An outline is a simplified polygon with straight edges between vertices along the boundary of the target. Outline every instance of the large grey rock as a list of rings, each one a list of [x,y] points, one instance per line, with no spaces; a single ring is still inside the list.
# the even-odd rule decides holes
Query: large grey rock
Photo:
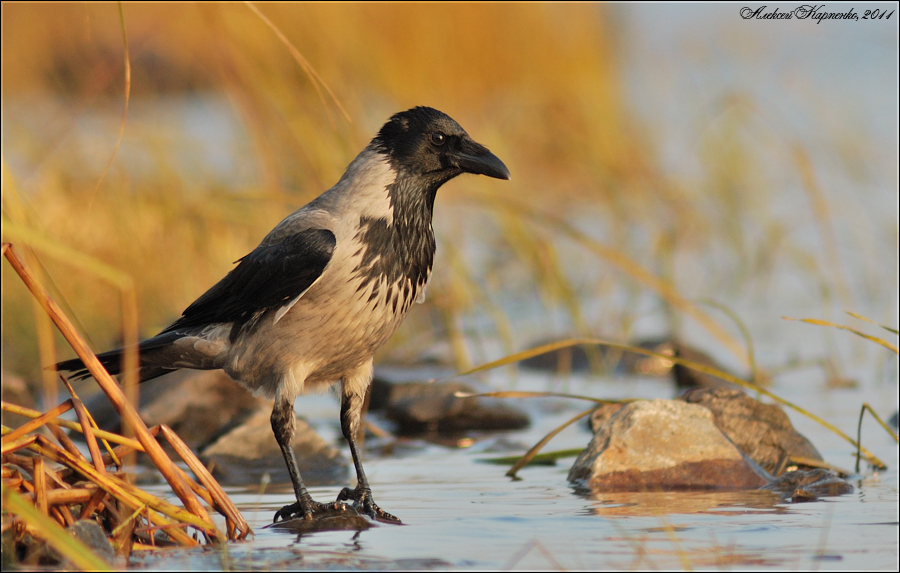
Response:
[[[290,477],[281,452],[271,428],[271,405],[267,404],[260,407],[241,424],[231,429],[202,451],[200,458],[206,465],[213,464],[213,475],[224,485],[259,485],[266,473],[274,483],[290,483]],[[328,444],[303,419],[297,419],[294,438],[292,443],[301,475],[306,486],[344,484],[348,478],[348,464],[339,451]]]
[[[191,447],[200,448],[229,426],[239,423],[255,412],[260,407],[265,405],[271,410],[269,402],[263,398],[255,397],[220,370],[212,371],[193,371],[176,385],[171,386],[154,400],[141,407],[140,414],[149,425],[165,424],[169,426]]]
[[[578,457],[568,475],[569,482],[596,491],[656,491],[702,489],[748,489],[759,488],[767,483],[766,478],[758,473],[731,442],[716,427],[711,412],[704,407],[677,401],[655,400],[630,403],[614,414],[597,432],[585,451]]]
[[[475,387],[459,382],[429,383],[419,382],[396,383],[377,378],[373,382],[370,399],[370,411],[384,410],[385,416],[396,425],[397,433],[406,435],[433,432],[451,433],[472,430],[507,430],[525,428],[529,423],[529,415],[499,399],[493,399],[455,396],[456,392],[475,393]]]
[[[199,449],[233,426],[241,422],[268,401],[253,396],[220,370],[205,371],[181,370],[140,385],[140,415],[148,426],[167,424],[193,449]],[[119,432],[120,418],[102,392],[91,397],[85,404],[102,429]]]
[[[781,475],[791,464],[787,461],[791,456],[808,458],[823,461],[822,456],[808,440],[794,429],[787,415],[779,406],[760,402],[739,390],[719,388],[717,389],[696,389],[687,391],[679,399],[689,403],[703,406],[712,412],[716,426],[745,454],[774,476]]]

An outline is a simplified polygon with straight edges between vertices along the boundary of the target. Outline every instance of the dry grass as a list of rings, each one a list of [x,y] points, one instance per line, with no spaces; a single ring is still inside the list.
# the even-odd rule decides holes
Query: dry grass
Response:
[[[44,539],[67,555],[79,548],[61,542],[58,528],[50,525],[49,518],[64,526],[72,526],[76,520],[91,519],[107,525],[107,532],[120,555],[129,556],[136,542],[156,543],[158,530],[163,534],[161,540],[188,546],[198,545],[196,534],[192,537],[182,530],[192,526],[210,542],[245,538],[250,532],[247,523],[212,476],[177,435],[165,426],[148,430],[119,386],[103,368],[11,244],[3,243],[3,254],[22,281],[82,360],[137,439],[101,432],[71,385],[63,377],[63,382],[72,397],[44,414],[2,401],[3,410],[34,419],[14,430],[3,425],[2,451],[4,500],[4,531],[11,529],[15,546],[26,545],[27,535]],[[135,451],[146,453],[183,503],[184,510],[134,486],[122,470],[122,458]],[[161,433],[203,485],[198,484],[173,463],[155,439]],[[197,499],[198,495],[226,518],[227,533],[220,532]],[[90,454],[89,461],[59,426],[83,432]],[[79,423],[66,422],[57,418],[73,408]],[[39,514],[23,507],[22,495],[30,497]],[[59,443],[35,432],[45,426]],[[74,563],[92,568],[90,558],[76,558]],[[97,437],[103,441],[108,453],[101,454]],[[18,452],[29,449],[32,455],[26,456]],[[107,466],[116,466],[115,472],[107,472]],[[114,451],[108,442],[120,444]],[[50,469],[48,463],[56,464],[60,469]]]

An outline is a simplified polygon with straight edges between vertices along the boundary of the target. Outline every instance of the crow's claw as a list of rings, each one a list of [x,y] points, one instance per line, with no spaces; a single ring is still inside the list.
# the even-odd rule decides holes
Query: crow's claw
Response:
[[[347,505],[338,501],[327,503],[322,503],[309,500],[305,502],[300,501],[285,506],[276,512],[273,523],[299,518],[311,521],[322,517],[335,515],[343,512],[349,509]]]
[[[357,487],[356,489],[344,488],[338,496],[336,504],[346,500],[352,500],[354,509],[369,516],[379,522],[402,525],[402,521],[395,516],[381,509],[373,500],[371,490],[368,488]]]

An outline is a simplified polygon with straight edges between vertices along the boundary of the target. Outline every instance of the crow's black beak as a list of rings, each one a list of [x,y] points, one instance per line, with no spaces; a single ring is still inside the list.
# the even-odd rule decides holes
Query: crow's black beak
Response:
[[[467,173],[486,175],[490,177],[507,180],[510,179],[510,173],[508,169],[500,159],[493,154],[485,147],[473,141],[466,144],[455,156],[457,166]]]

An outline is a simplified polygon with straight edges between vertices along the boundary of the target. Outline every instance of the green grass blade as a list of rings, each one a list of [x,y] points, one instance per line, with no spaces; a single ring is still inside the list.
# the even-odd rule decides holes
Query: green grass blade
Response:
[[[888,331],[896,335],[900,335],[900,331],[898,329],[879,324],[870,319],[856,313],[849,311],[844,311],[849,315],[861,320],[868,322]]]
[[[583,448],[576,448],[543,453],[535,455],[531,460],[528,465],[554,465],[558,459],[577,456],[583,451]],[[484,458],[477,460],[481,462],[502,465],[511,465],[519,461],[522,456],[501,456],[503,457]]]

